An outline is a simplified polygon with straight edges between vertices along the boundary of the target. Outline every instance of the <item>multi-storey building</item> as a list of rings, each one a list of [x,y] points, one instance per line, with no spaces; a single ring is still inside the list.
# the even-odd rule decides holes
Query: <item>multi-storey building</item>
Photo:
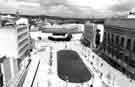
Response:
[[[103,52],[107,55],[114,61],[116,62],[115,67],[132,79],[135,79],[135,68],[134,70],[135,64],[134,54],[135,46],[135,39],[134,35],[135,37],[134,23],[134,19],[113,19],[105,21],[105,27],[104,38],[104,42],[102,43],[104,50]]]
[[[15,27],[5,27],[0,29],[0,49],[1,47],[0,52],[1,57],[2,55],[5,56],[5,55],[9,57],[12,57],[22,59],[25,57],[25,54],[28,50],[30,46],[30,38],[29,31],[26,25],[19,25]]]
[[[30,55],[31,44],[29,43],[31,43],[30,38],[29,30],[27,26],[28,25],[17,25],[14,27],[10,26],[2,27],[0,30],[0,55],[2,59],[4,56],[4,60],[3,58],[1,64],[2,71],[4,78],[3,78],[6,83],[11,79],[15,77],[19,71],[25,67],[28,62],[27,60],[29,55]]]
[[[134,31],[135,26],[134,23],[135,19],[130,19],[124,18],[116,19],[112,18],[114,19],[106,19],[104,22],[104,28],[102,33],[102,29],[98,29],[98,27],[96,29],[90,26],[93,26],[90,24],[85,25],[85,27],[84,38],[88,38],[86,39],[91,43],[97,45],[96,43],[97,37],[98,34],[103,34],[103,38],[102,35],[99,35],[101,37],[97,39],[99,40],[102,39],[98,45],[96,48],[94,45],[92,45],[92,49],[87,47],[89,51],[90,49],[91,51],[91,53],[86,51],[84,52],[88,52],[83,56],[87,57],[88,54],[88,60],[89,59],[88,63],[90,63],[95,69],[97,73],[96,73],[103,82],[110,87],[131,87],[135,85],[135,61],[134,57],[135,43],[135,29]],[[91,31],[89,31],[94,29],[96,32],[93,32],[94,35],[90,35],[91,33]],[[97,30],[99,30],[99,32],[98,33]]]
[[[86,22],[84,26],[85,30],[84,28],[83,39],[82,37],[81,42],[85,45],[89,47],[91,47],[95,46],[94,40],[96,40],[94,38],[95,36],[97,25],[93,23],[87,22]]]

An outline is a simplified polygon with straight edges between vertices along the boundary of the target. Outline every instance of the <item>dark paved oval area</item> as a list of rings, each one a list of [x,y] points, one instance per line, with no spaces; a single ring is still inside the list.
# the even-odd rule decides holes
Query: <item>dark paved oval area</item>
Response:
[[[58,66],[57,64],[58,69],[57,67],[58,71],[58,75],[62,80],[66,81],[68,79],[69,82],[78,83],[80,83],[88,81],[91,79],[91,74],[88,70],[86,66],[84,64],[77,52],[76,52],[72,50],[61,50],[57,52],[57,60],[58,60],[57,62]]]

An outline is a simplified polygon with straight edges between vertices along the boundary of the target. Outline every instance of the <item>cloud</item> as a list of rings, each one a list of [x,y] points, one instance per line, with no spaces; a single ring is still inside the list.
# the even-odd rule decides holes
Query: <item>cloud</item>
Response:
[[[9,3],[5,0],[0,0],[0,12],[9,13],[13,13],[15,9],[15,7],[16,9],[18,5],[16,4],[15,6],[15,3]]]
[[[24,7],[32,8],[35,7],[39,7],[41,5],[39,3],[31,2],[20,2],[18,3],[21,8],[21,6]]]
[[[122,12],[129,11],[131,8],[135,8],[135,0],[119,0],[119,2],[117,4],[113,5],[108,9],[111,10],[115,12]]]
[[[93,4],[88,7],[84,7],[82,6],[85,6],[86,2],[81,6],[83,7],[80,6],[78,5],[79,3],[76,5],[75,2],[73,3],[69,2],[72,1],[72,0],[11,0],[13,1],[7,0],[9,1],[7,5],[7,2],[3,0],[3,2],[1,3],[2,0],[0,0],[0,11],[12,13],[14,13],[18,10],[19,10],[23,13],[21,14],[37,15],[41,15],[39,14],[44,15],[42,14],[47,15],[54,16],[71,17],[79,17],[83,18],[94,17],[102,17],[111,16],[113,13],[114,8],[112,7],[108,9],[110,9],[113,11],[104,10],[98,9],[98,10],[90,6],[94,6],[95,2],[93,0]],[[76,0],[73,0],[74,2]],[[88,2],[87,5],[89,5]],[[99,4],[98,2],[98,4],[97,7]],[[106,5],[107,7],[107,2]]]
[[[46,6],[51,6],[62,5],[67,4],[67,0],[40,0],[38,1],[41,5]]]
[[[0,12],[7,13],[17,13],[15,12],[19,10],[21,13],[22,14],[37,15],[45,13],[43,11],[45,10],[41,8],[39,3],[37,3],[34,1],[29,1],[27,2],[23,0],[18,1],[14,0],[7,1],[3,0],[4,1],[1,0],[0,3]]]
[[[47,9],[47,13],[44,14],[48,14],[54,16],[70,17],[76,17],[87,18],[95,15],[96,13],[97,15],[97,11],[93,9],[95,8],[88,7],[84,8],[78,5],[74,5],[71,3],[67,1],[69,0],[45,0],[47,1],[43,0],[41,0],[38,2],[42,5],[40,6],[43,7],[46,11]],[[100,16],[101,18],[100,13],[96,16]]]

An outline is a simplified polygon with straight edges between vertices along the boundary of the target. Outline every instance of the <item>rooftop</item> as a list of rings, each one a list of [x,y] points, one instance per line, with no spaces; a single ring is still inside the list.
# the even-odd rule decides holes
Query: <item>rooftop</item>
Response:
[[[106,19],[104,23],[106,25],[108,25],[116,27],[121,27],[134,30],[135,28],[135,19],[132,19],[124,18],[122,19]]]

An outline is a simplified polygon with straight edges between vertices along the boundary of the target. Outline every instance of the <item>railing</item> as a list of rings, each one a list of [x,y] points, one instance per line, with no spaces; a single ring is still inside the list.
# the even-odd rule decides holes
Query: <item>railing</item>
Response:
[[[21,78],[18,82],[17,87],[21,87],[23,84],[25,80],[26,74],[27,76],[28,69],[26,69],[26,72],[25,70],[23,74],[22,74]]]
[[[31,62],[30,60],[27,66],[26,65],[26,70],[24,71],[20,77],[20,78],[17,84],[17,87],[22,87],[23,84],[25,80],[26,76],[28,72],[29,66]]]
[[[37,75],[38,70],[40,62],[38,58],[36,57],[38,56],[33,56],[33,58],[30,65],[29,64],[30,67],[25,80],[22,87],[33,87],[31,85],[34,83],[36,75]],[[26,67],[27,67],[27,66],[26,65]]]
[[[31,84],[31,87],[35,87],[32,85],[34,84],[37,73],[37,72],[39,68],[40,62],[40,60],[36,69],[36,71],[34,75],[34,77]]]

